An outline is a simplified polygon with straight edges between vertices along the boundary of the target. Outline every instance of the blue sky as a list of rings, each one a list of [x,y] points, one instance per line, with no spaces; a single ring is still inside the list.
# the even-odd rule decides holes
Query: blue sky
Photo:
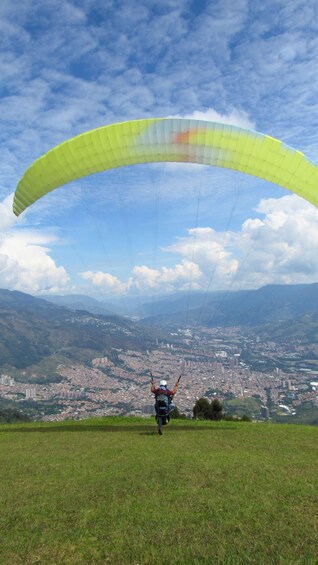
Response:
[[[318,5],[316,1],[245,0],[195,1],[165,0],[82,1],[44,0],[1,1],[0,8],[1,141],[0,198],[0,287],[38,294],[59,293],[83,293],[105,299],[139,293],[152,295],[190,289],[202,290],[256,288],[269,283],[309,283],[318,281],[318,211],[300,198],[261,180],[225,170],[191,165],[144,165],[111,171],[80,180],[55,191],[35,204],[17,219],[11,212],[13,191],[25,168],[35,159],[60,142],[84,131],[119,121],[149,117],[183,116],[214,120],[256,130],[271,135],[304,152],[309,158],[318,163]]]

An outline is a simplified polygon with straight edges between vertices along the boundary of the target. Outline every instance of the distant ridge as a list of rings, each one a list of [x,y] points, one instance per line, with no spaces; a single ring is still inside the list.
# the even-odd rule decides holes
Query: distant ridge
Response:
[[[145,318],[145,323],[152,323],[156,320],[163,324],[177,323],[184,324],[186,317],[189,324],[202,324],[212,327],[218,326],[249,325],[254,326],[274,322],[289,320],[302,315],[318,311],[318,283],[290,285],[267,285],[256,290],[250,290],[229,292],[225,291],[206,293],[190,293],[181,297],[177,297],[173,300],[169,299],[160,301],[153,305],[148,305],[143,309],[149,313]],[[154,314],[150,316],[151,308]]]
[[[40,297],[43,299],[54,304],[62,306],[69,308],[73,310],[85,310],[89,312],[94,314],[111,315],[117,314],[116,310],[110,305],[101,302],[89,296],[78,294],[72,295],[47,295]]]

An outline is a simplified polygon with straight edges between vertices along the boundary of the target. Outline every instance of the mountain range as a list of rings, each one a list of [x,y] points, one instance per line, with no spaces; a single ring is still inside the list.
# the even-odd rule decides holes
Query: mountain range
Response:
[[[161,325],[177,324],[182,325],[186,323],[197,324],[203,324],[209,326],[256,325],[290,319],[312,312],[318,311],[318,283],[295,285],[267,285],[256,290],[200,292],[192,291],[159,296],[153,298],[138,296],[105,303],[85,295],[51,296],[44,296],[46,301],[75,310],[85,310],[94,314],[110,315],[114,314],[137,318],[148,324]]]
[[[16,291],[0,290],[0,368],[13,367],[22,369],[52,358],[56,366],[57,361],[90,362],[92,358],[107,355],[111,348],[144,350],[151,345],[151,331],[169,329],[173,326],[196,325],[204,325],[210,327],[249,326],[259,335],[264,338],[282,339],[289,336],[298,336],[307,342],[316,340],[318,335],[318,283],[307,285],[270,285],[254,290],[232,292],[194,293],[162,297],[154,303],[144,302],[139,309],[139,322],[110,313],[111,305],[82,295],[50,298],[46,300]]]
[[[76,294],[61,296],[63,295],[45,295],[41,296],[42,299],[57,305],[60,306],[66,307],[72,310],[84,310],[89,312],[93,314],[99,314],[108,316],[111,315],[120,314],[117,307],[114,305],[101,302],[92,297],[84,295]]]
[[[144,311],[150,313],[144,322],[166,324],[176,323],[183,324],[186,319],[189,324],[197,324],[212,327],[244,326],[249,325],[253,326],[293,319],[299,316],[318,311],[318,283],[303,285],[267,285],[256,290],[232,291],[205,293],[193,293],[172,299],[159,301],[153,305],[149,304],[144,306]]]

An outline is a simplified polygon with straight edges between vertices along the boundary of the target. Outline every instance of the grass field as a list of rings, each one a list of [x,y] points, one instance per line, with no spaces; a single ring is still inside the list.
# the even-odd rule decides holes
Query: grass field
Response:
[[[161,564],[318,564],[318,427],[245,423],[175,421],[170,423],[161,437],[156,434],[154,419],[110,418],[59,424],[0,425],[1,510],[0,515],[0,565],[31,564]]]

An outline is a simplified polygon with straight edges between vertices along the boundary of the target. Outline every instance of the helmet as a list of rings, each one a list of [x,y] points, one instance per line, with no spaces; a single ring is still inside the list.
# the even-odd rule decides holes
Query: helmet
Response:
[[[160,382],[160,386],[165,387],[167,386],[167,382],[165,380],[161,380]]]

